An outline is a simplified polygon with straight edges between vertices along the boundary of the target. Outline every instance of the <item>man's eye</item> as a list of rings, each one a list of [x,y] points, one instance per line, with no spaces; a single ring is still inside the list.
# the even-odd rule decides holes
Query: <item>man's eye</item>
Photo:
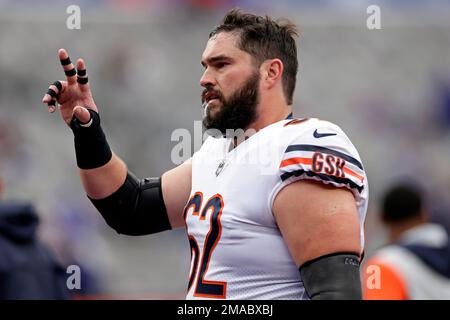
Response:
[[[221,63],[217,63],[216,66],[218,69],[225,67],[225,66],[229,64],[225,62],[219,62]]]

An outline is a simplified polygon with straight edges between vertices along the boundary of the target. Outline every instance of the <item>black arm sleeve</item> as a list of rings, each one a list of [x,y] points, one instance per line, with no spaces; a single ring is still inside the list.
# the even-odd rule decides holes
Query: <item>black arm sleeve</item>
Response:
[[[362,296],[361,283],[359,269],[360,264],[358,255],[354,253],[336,253],[325,255],[313,260],[307,262],[300,267],[300,272],[304,286],[309,297],[313,300],[361,300]]]
[[[161,178],[146,178],[142,180],[138,180],[131,172],[127,172],[127,177],[124,183],[116,192],[105,198],[96,200],[88,197],[103,217],[108,225],[114,229],[120,234],[133,235],[144,235],[151,234],[167,230],[171,228],[163,198],[161,186]]]

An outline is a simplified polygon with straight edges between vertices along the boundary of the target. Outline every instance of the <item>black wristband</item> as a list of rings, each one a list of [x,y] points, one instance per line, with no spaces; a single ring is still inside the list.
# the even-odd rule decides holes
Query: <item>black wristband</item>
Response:
[[[109,162],[112,157],[112,152],[107,141],[104,133],[100,125],[100,118],[98,113],[88,108],[91,116],[90,125],[85,127],[77,118],[73,117],[71,121],[70,126],[74,134],[75,149],[77,164],[80,169],[92,169],[100,167]]]

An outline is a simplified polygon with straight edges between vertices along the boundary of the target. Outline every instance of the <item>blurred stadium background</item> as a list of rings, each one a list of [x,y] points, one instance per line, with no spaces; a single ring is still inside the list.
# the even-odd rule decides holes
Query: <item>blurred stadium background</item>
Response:
[[[389,185],[401,179],[414,179],[426,187],[433,220],[450,225],[450,1],[405,1],[287,0],[281,1],[257,0],[144,0],[62,1],[0,0],[0,175],[6,182],[5,200],[21,200],[34,202],[42,219],[40,237],[54,249],[63,265],[78,264],[82,270],[83,292],[92,296],[123,298],[184,298],[190,253],[184,229],[143,237],[119,236],[105,225],[84,194],[76,169],[72,134],[56,113],[51,116],[40,101],[50,82],[64,78],[57,57],[57,49],[67,48],[72,58],[85,57],[94,97],[101,111],[105,129],[115,152],[125,160],[131,170],[140,176],[157,176],[174,166],[169,158],[174,144],[170,139],[173,129],[185,128],[193,132],[193,122],[201,118],[199,79],[201,75],[200,57],[209,33],[227,10],[236,6],[259,13],[288,18],[298,24],[302,34],[298,42],[300,67],[293,114],[299,117],[319,117],[339,124],[349,135],[361,154],[369,179],[371,200],[366,225],[368,255],[385,241],[385,231],[377,219],[379,197]],[[368,30],[366,7],[374,3],[381,7],[382,30]],[[73,3],[81,8],[81,30],[66,29],[66,8]]]

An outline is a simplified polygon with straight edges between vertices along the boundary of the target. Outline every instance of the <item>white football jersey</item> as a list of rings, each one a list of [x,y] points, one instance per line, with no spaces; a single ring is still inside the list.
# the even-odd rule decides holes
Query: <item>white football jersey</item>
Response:
[[[190,198],[185,208],[184,214],[192,255],[187,299],[308,299],[298,269],[289,252],[272,213],[272,205],[279,191],[290,183],[303,179],[312,179],[338,187],[348,188],[354,194],[360,218],[361,232],[361,249],[364,245],[363,227],[368,201],[368,184],[359,154],[344,132],[336,125],[326,121],[305,118],[283,120],[265,127],[230,151],[231,139],[209,137],[192,158],[192,188]]]

